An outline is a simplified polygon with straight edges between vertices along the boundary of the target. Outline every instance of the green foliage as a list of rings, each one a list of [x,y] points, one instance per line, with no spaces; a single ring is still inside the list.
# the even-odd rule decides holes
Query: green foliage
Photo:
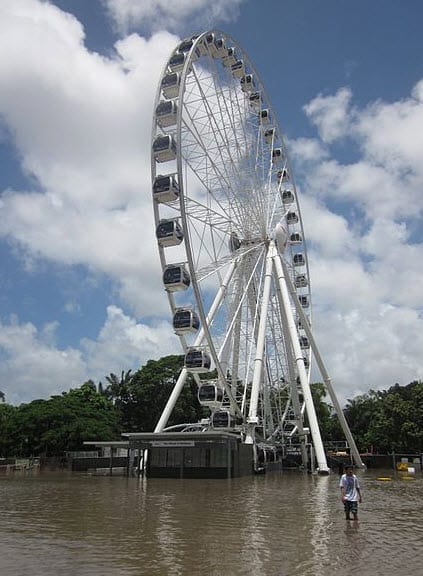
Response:
[[[127,408],[123,413],[122,425],[125,431],[153,431],[158,421],[182,369],[184,360],[183,355],[171,355],[157,360],[149,360],[146,365],[133,375],[129,387],[129,397]],[[180,423],[197,421],[202,415],[202,409],[197,398],[197,387],[190,376],[186,382],[176,404],[168,424],[169,426]]]
[[[325,401],[326,395],[326,386],[322,383],[312,383],[310,386],[316,413],[323,442],[334,441],[338,441],[344,437],[341,426],[332,406]]]
[[[423,381],[415,381],[403,387],[397,384],[386,391],[371,391],[366,395],[360,396],[349,402],[345,410],[345,415],[360,450],[364,451],[370,449],[375,452],[384,453],[398,452],[407,453],[418,453],[423,452]]]
[[[0,405],[0,434],[4,439],[0,445],[0,455],[4,457],[14,455],[24,456],[37,455],[57,456],[66,451],[83,449],[83,442],[89,440],[106,440],[119,439],[118,419],[112,403],[97,392],[93,382],[88,381],[79,388],[65,392],[60,396],[54,396],[47,400],[36,400],[28,404],[23,404],[18,407],[13,407],[6,405]]]
[[[107,386],[89,381],[77,388],[45,400],[37,400],[15,407],[4,402],[4,395],[0,394],[0,457],[40,455],[58,456],[67,451],[83,449],[83,442],[89,440],[120,440],[122,432],[150,432],[154,430],[183,367],[184,357],[180,355],[171,355],[157,360],[150,360],[134,374],[129,370],[117,376],[113,373],[106,377]],[[349,400],[344,410],[345,416],[360,451],[372,450],[376,453],[418,453],[423,452],[423,381],[415,381],[406,386],[395,385],[386,391],[373,391]],[[332,406],[326,402],[326,391],[323,383],[313,383],[311,389],[323,441],[341,440],[344,436]],[[167,426],[187,422],[196,422],[206,415],[197,398],[197,384],[188,376]]]
[[[122,370],[120,378],[119,378],[113,373],[106,377],[108,384],[107,388],[103,391],[102,383],[99,384],[99,392],[112,401],[118,413],[119,423],[120,428],[124,430],[131,429],[132,416],[134,403],[132,384],[133,376],[130,369],[126,372]]]
[[[13,436],[12,423],[14,412],[17,409],[6,403],[1,403],[0,406],[0,457],[5,457],[9,454],[14,454],[11,445],[13,440]]]

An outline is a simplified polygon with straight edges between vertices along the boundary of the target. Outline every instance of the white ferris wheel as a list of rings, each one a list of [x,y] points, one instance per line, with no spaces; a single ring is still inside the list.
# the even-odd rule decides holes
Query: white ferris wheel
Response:
[[[311,297],[308,261],[299,201],[282,133],[260,78],[245,53],[228,35],[214,30],[183,40],[172,53],[162,73],[156,96],[151,149],[152,190],[156,232],[165,288],[171,309],[174,330],[179,337],[185,356],[185,365],[154,432],[164,431],[188,375],[192,374],[197,383],[199,403],[210,408],[210,418],[186,427],[191,430],[197,426],[237,431],[245,443],[254,445],[255,454],[259,446],[299,447],[305,465],[313,454],[320,472],[325,473],[328,468],[310,388],[310,365],[314,355],[357,463],[360,459],[311,332]]]

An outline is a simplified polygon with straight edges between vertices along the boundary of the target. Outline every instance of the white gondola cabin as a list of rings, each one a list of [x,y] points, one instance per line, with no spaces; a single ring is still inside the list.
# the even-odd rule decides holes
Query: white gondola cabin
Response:
[[[268,124],[270,121],[270,113],[268,109],[264,109],[260,111],[259,116],[260,121],[262,125]]]
[[[165,247],[175,246],[180,244],[183,240],[183,231],[177,219],[162,219],[159,223],[156,229],[156,237],[160,246]]]
[[[157,106],[155,112],[156,116],[156,120],[159,126],[163,128],[171,126],[176,124],[177,112],[177,103],[172,100],[161,100]]]
[[[310,304],[309,301],[308,296],[304,295],[300,295],[298,296],[299,300],[300,304],[301,304],[302,308],[308,308]]]
[[[249,99],[250,105],[252,108],[259,109],[261,105],[261,97],[260,92],[255,92],[251,94],[250,93]]]
[[[166,266],[163,275],[163,281],[166,291],[170,292],[174,292],[186,290],[190,285],[190,275],[186,269],[184,264],[174,264]]]
[[[296,232],[291,234],[289,240],[291,244],[298,244],[302,243],[302,237],[300,233]]]
[[[187,371],[193,373],[205,373],[209,371],[211,366],[211,360],[209,354],[202,348],[194,347],[188,348],[185,357],[185,362],[184,364]]]
[[[212,45],[214,45],[215,37],[216,36],[212,33],[208,33],[204,40],[205,45],[209,51]]]
[[[212,42],[209,46],[209,51],[214,58],[223,58],[226,54],[227,56],[227,51],[224,39],[222,38],[216,38],[213,43]]]
[[[180,75],[176,72],[171,72],[173,73],[166,74],[163,78],[161,82],[161,89],[165,97],[169,99],[177,98],[179,93],[180,81]]]
[[[305,258],[303,254],[301,253],[295,253],[293,257],[293,262],[294,266],[304,266],[306,262],[305,263]]]
[[[207,55],[208,51],[208,46],[206,42],[205,41],[201,41],[196,47],[195,51],[195,55],[198,59],[201,56]],[[194,42],[196,38],[194,36],[193,38]]]
[[[299,337],[300,347],[303,349],[309,349],[310,347],[309,341],[307,337],[305,336],[301,336]]]
[[[300,274],[295,277],[295,286],[298,288],[303,288],[307,287],[308,284],[307,277],[305,274]]]
[[[223,400],[224,392],[222,387],[215,381],[207,381],[200,384],[198,390],[198,397],[199,403],[203,406],[207,407],[214,410],[221,407]]]
[[[186,58],[186,54],[181,52],[176,52],[176,53],[172,55],[168,62],[168,65],[172,73],[173,72],[178,72],[182,71],[183,67],[184,67]]]
[[[289,180],[289,176],[288,172],[286,168],[283,169],[278,171],[277,176],[279,182],[285,182]]]
[[[303,323],[302,322],[300,318],[298,318],[297,321],[297,326],[300,330],[304,329]],[[308,325],[310,321],[310,319],[306,314],[306,321]]]
[[[264,139],[267,144],[270,145],[274,142],[276,136],[276,132],[275,128],[271,127],[273,128],[266,129],[264,133]]]
[[[178,52],[181,53],[186,53],[190,51],[196,38],[196,36],[191,37],[191,38],[184,40],[179,44],[178,48]]]
[[[242,91],[247,93],[252,92],[255,88],[254,80],[254,76],[252,74],[248,74],[241,78],[240,83]]]
[[[217,410],[212,414],[211,419],[211,423],[213,428],[226,429],[230,429],[234,428],[235,424],[235,420],[228,410]]]
[[[242,59],[241,59],[231,66],[231,71],[233,76],[237,78],[241,78],[246,75],[245,74],[245,65]]]
[[[282,202],[285,204],[289,204],[293,203],[295,199],[292,191],[288,189],[284,189],[282,193]]]
[[[153,152],[155,160],[160,163],[166,162],[172,160],[176,159],[176,141],[172,135],[160,135],[155,138],[153,145]]]
[[[297,212],[291,211],[286,214],[286,220],[288,225],[292,225],[298,223],[299,220]]]
[[[178,199],[180,193],[178,184],[173,174],[169,175],[159,175],[155,177],[153,185],[153,195],[155,200],[160,203],[169,203],[174,201]]]
[[[283,152],[282,148],[276,148],[272,150],[272,159],[273,163],[280,163],[284,158]]]
[[[176,334],[179,335],[195,332],[199,329],[200,321],[198,316],[192,309],[188,308],[180,308],[175,311],[173,318],[173,327]]]
[[[228,47],[226,53],[222,58],[222,62],[225,67],[229,67],[236,63],[237,59],[234,47]]]

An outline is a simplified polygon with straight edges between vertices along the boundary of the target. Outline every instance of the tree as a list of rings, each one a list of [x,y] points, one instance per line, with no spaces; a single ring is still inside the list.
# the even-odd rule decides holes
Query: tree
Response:
[[[397,384],[389,389],[378,394],[378,408],[368,425],[367,434],[368,440],[383,453],[393,452],[409,452],[420,453],[423,449],[423,382],[415,381],[404,387]]]
[[[376,391],[370,390],[368,394],[349,400],[344,412],[358,446],[363,451],[373,447],[374,452],[389,453],[393,451],[407,453],[421,453],[423,449],[423,382],[415,381],[406,386],[396,384],[387,391]]]
[[[126,431],[153,431],[158,421],[180,373],[183,367],[184,355],[170,355],[157,360],[149,360],[146,365],[133,375],[130,385],[130,397],[134,407]],[[197,421],[203,416],[203,410],[197,399],[197,386],[189,375],[168,423],[169,426],[174,424]]]
[[[33,456],[41,455],[56,456],[61,455],[64,451],[83,450],[83,441],[100,439],[105,440],[112,440],[120,438],[117,413],[111,401],[98,394],[93,381],[88,381],[79,388],[65,392],[61,395],[53,396],[48,400],[35,400],[28,404],[23,404],[13,410],[8,416],[7,428],[9,440],[6,447],[8,455]]]
[[[119,420],[121,429],[126,430],[130,428],[133,419],[132,414],[134,406],[134,400],[132,397],[132,389],[131,384],[133,379],[133,375],[131,370],[126,371],[122,370],[120,378],[115,374],[111,372],[109,376],[106,376],[106,379],[109,384],[104,391],[104,395],[112,401],[119,414]]]
[[[13,438],[12,423],[14,415],[16,408],[6,403],[2,402],[0,405],[0,457],[6,458],[9,455],[13,454]]]
[[[320,383],[312,383],[310,386],[316,413],[323,442],[334,441],[338,441],[344,438],[344,433],[341,427],[337,416],[332,406],[325,401],[326,397],[326,388],[324,384],[319,382]]]

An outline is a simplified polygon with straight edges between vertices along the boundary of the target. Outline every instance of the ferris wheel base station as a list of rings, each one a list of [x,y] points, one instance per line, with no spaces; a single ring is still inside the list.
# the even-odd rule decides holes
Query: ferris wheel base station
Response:
[[[205,432],[124,433],[129,442],[129,475],[140,475],[150,478],[233,478],[269,472],[293,469],[299,470],[301,462],[301,456],[295,453],[283,454],[277,450],[260,450],[254,466],[254,446],[241,442],[239,435],[226,431],[209,431]]]

